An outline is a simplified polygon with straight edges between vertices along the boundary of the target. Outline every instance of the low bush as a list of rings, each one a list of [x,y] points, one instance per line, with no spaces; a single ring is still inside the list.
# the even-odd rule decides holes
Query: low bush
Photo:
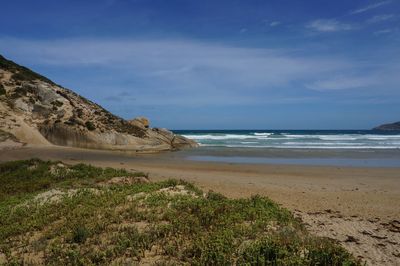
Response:
[[[130,183],[120,177],[145,175],[109,168],[105,169],[83,164],[70,166],[55,162],[34,159],[26,161],[19,161],[0,164],[0,182],[7,185],[0,187],[0,253],[4,254],[8,265],[29,264],[28,258],[39,257],[37,264],[62,265],[114,265],[137,264],[182,265],[359,265],[358,261],[336,243],[331,240],[310,235],[299,221],[287,210],[265,197],[257,196],[245,199],[231,199],[215,192],[205,193],[190,183],[172,179],[155,183]],[[119,183],[106,181],[113,177],[118,177]]]
[[[95,125],[90,121],[89,121],[85,122],[85,124],[86,128],[90,131],[92,131],[96,129]]]
[[[63,185],[71,186],[73,184],[76,186],[80,184],[90,182],[92,183],[116,176],[132,175],[133,174],[121,169],[120,170],[108,168],[104,169],[84,164],[79,164],[69,167],[65,167],[59,162],[43,161],[39,159],[30,159],[32,160],[13,161],[0,164],[0,183],[2,184],[0,187],[0,201],[11,196],[17,196],[40,191],[53,187]]]
[[[7,94],[6,93],[6,91],[3,85],[1,83],[0,85],[0,96],[3,95]]]

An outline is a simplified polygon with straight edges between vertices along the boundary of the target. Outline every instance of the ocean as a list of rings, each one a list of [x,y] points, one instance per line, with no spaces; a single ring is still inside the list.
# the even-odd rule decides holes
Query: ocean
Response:
[[[400,132],[368,130],[175,130],[174,132],[196,141],[202,146],[213,147],[246,148],[267,148],[290,149],[400,149]]]

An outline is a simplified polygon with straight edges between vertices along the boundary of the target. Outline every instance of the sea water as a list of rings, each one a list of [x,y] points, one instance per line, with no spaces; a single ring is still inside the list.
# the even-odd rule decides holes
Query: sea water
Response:
[[[291,149],[400,149],[400,131],[353,130],[176,130],[174,132],[196,141],[202,146],[241,148],[268,148]]]
[[[180,152],[187,159],[197,161],[204,161],[236,163],[275,164],[321,165],[368,167],[400,167],[400,131],[348,130],[178,130],[174,132],[196,141],[200,144],[200,148]]]

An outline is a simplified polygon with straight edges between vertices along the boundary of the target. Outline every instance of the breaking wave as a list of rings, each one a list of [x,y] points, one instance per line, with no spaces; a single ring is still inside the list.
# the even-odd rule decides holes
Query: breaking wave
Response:
[[[339,131],[323,133],[319,131],[304,131],[300,132],[278,131],[269,132],[233,131],[221,131],[215,132],[211,131],[205,132],[204,131],[198,132],[182,132],[181,134],[186,137],[195,140],[203,146],[230,147],[265,148],[279,148],[302,149],[400,149],[400,133],[396,134],[392,134],[377,133],[369,131],[363,132],[341,132]]]

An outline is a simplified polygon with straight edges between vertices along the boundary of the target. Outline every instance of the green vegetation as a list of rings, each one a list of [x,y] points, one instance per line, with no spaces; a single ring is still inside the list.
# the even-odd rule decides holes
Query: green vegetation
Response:
[[[138,263],[164,265],[358,265],[357,261],[341,247],[330,240],[311,236],[292,214],[267,198],[256,196],[246,199],[229,199],[215,192],[204,193],[193,185],[184,181],[170,180],[154,183],[146,182],[142,173],[131,173],[124,170],[104,169],[82,164],[70,166],[55,162],[46,162],[34,159],[27,161],[8,162],[0,165],[0,182],[6,186],[0,186],[0,256],[5,264],[95,265],[100,264],[106,265],[133,264]]]
[[[25,67],[19,65],[10,60],[8,60],[2,56],[0,54],[0,68],[3,69],[7,70],[14,73],[12,76],[13,79],[17,81],[31,81],[37,79],[37,80],[41,80],[47,82],[51,84],[55,84],[52,81],[41,75]]]
[[[120,176],[128,176],[145,175],[142,173],[129,173],[124,170],[117,170],[110,168],[103,169],[83,164],[78,164],[68,167],[60,162],[43,161],[38,159],[33,159],[25,161],[13,161],[0,164],[0,193],[0,201],[12,197],[24,195],[28,193],[37,192],[47,189],[63,187],[86,187],[113,177]]]
[[[16,99],[21,97],[29,95],[28,94],[28,93],[37,98],[37,94],[35,90],[35,88],[25,84],[17,87],[13,90],[11,95],[10,96],[11,99]]]
[[[92,131],[96,129],[95,125],[90,121],[89,121],[85,122],[85,124],[86,128],[90,131]]]
[[[63,102],[62,102],[58,100],[55,101],[54,102],[53,100],[52,105],[56,107],[60,107],[63,106]]]
[[[3,95],[7,94],[6,93],[6,91],[3,85],[1,83],[0,85],[0,96]]]

